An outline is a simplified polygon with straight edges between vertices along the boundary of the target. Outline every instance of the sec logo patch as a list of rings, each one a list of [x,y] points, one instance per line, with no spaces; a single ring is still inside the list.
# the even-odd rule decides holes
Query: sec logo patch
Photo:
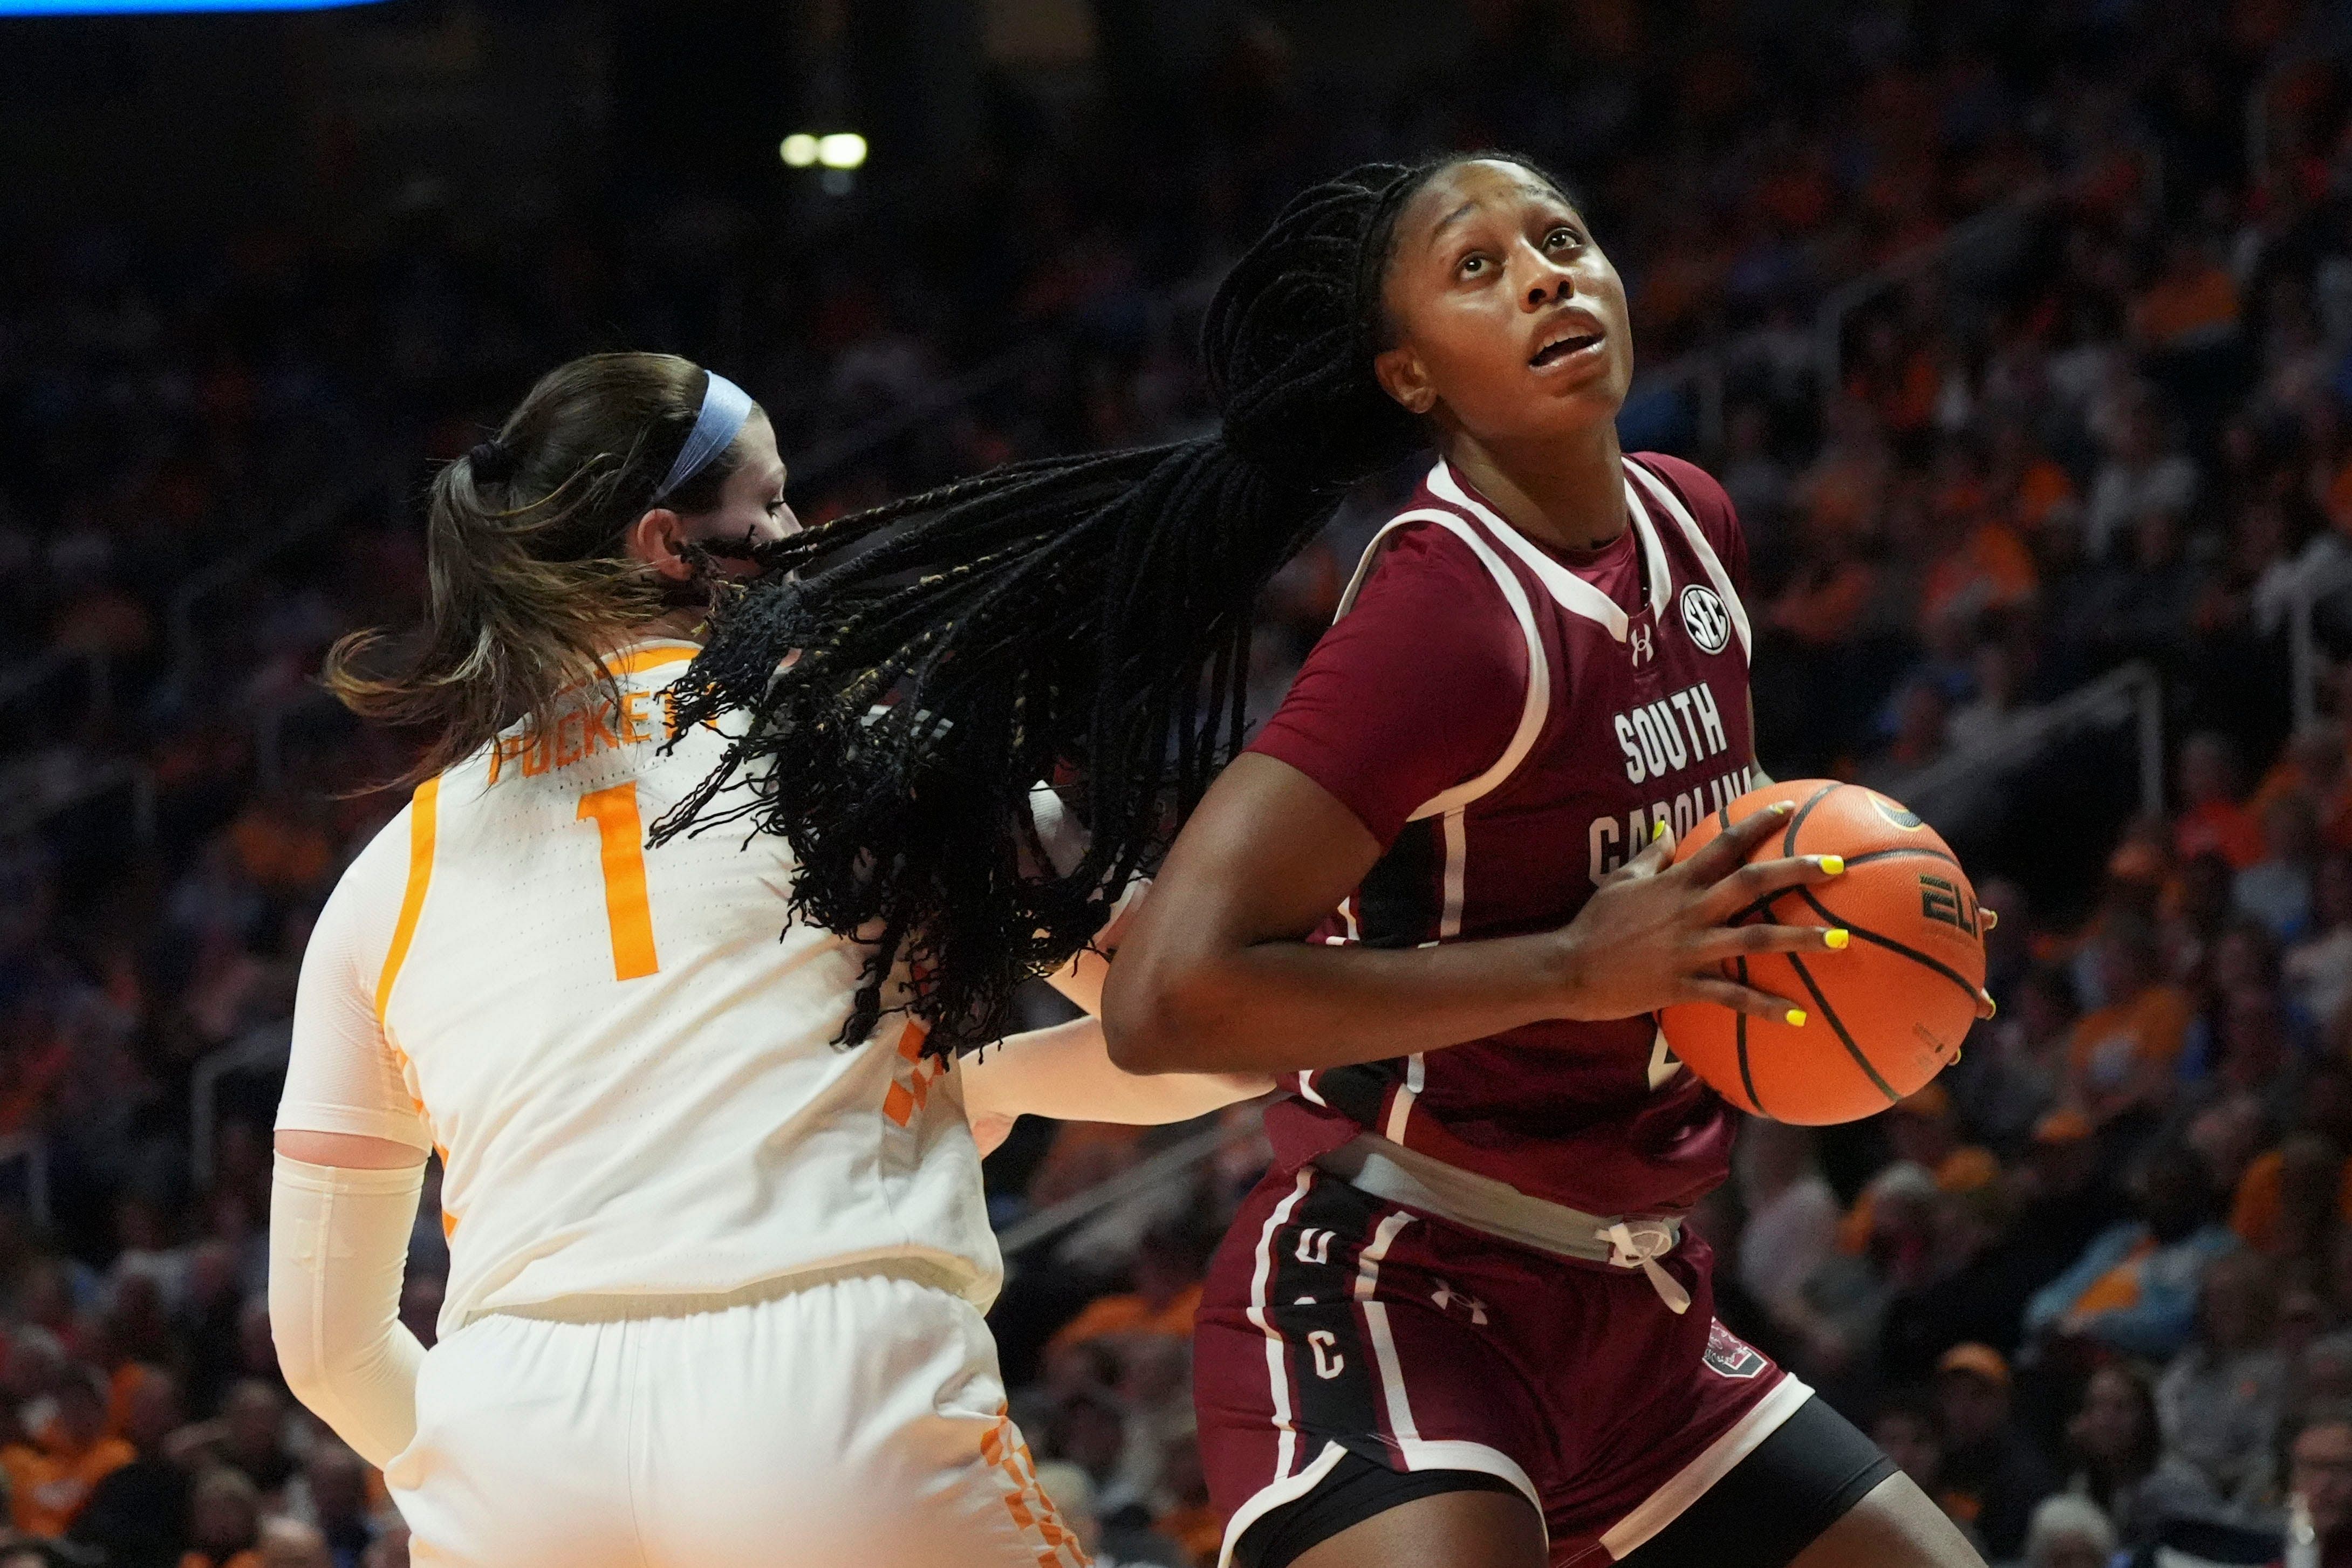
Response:
[[[1709,654],[1720,653],[1727,646],[1730,634],[1730,618],[1722,598],[1706,585],[1692,584],[1685,587],[1679,598],[1680,613],[1686,630],[1700,648]]]

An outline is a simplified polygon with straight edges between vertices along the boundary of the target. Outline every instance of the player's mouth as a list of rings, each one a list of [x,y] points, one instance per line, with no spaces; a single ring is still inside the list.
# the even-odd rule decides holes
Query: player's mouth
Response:
[[[1566,319],[1557,323],[1545,333],[1528,362],[1532,368],[1541,371],[1575,362],[1584,362],[1600,356],[1605,349],[1606,334],[1585,319]]]

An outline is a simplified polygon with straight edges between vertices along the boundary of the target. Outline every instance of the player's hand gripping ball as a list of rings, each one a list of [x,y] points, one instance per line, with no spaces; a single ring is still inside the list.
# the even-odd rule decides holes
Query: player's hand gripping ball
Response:
[[[1785,800],[1794,806],[1785,830],[1762,841],[1752,860],[1815,854],[1843,856],[1844,872],[1825,884],[1790,888],[1736,916],[1732,924],[1764,922],[1842,927],[1852,935],[1843,951],[1744,956],[1724,965],[1730,978],[1790,999],[1806,1014],[1802,1027],[1749,1017],[1712,1002],[1664,1009],[1660,1023],[1672,1052],[1732,1103],[1750,1113],[1794,1124],[1830,1124],[1874,1115],[1922,1087],[1954,1061],[1983,1005],[1985,915],[1966,873],[1941,838],[1901,804],[1860,786],[1814,779],[1774,784],[1742,796],[1699,824],[1675,846],[1678,863],[1706,846],[1729,823]]]

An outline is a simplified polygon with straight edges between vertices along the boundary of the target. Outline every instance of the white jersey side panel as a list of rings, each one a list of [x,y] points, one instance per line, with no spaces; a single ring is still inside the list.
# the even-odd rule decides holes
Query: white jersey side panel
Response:
[[[387,839],[405,830],[407,855],[395,915],[374,908],[391,894],[381,868],[368,882],[370,920],[343,923],[385,942],[379,965],[313,952],[305,960],[368,986],[382,1051],[445,1162],[443,1200],[453,1260],[443,1326],[449,1331],[488,1311],[583,1296],[659,1296],[730,1291],[782,1275],[870,1259],[926,1259],[978,1303],[992,1299],[1002,1274],[957,1076],[919,1059],[904,1021],[887,1018],[874,1039],[847,1051],[835,1046],[868,949],[786,917],[793,862],[782,839],[725,829],[646,849],[644,831],[709,773],[722,744],[716,733],[689,733],[666,756],[663,687],[684,669],[690,645],[643,644],[619,661],[623,702],[584,701],[529,751],[511,736],[426,785]],[[299,1028],[281,1127],[329,1095],[308,1092]]]

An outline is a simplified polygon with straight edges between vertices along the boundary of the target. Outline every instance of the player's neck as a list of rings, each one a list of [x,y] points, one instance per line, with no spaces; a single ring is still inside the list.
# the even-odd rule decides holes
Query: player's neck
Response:
[[[1537,540],[1563,549],[1588,550],[1612,543],[1628,526],[1621,450],[1613,422],[1602,421],[1587,434],[1568,442],[1551,440],[1521,447],[1491,445],[1458,431],[1446,444],[1448,459],[1515,528]]]

